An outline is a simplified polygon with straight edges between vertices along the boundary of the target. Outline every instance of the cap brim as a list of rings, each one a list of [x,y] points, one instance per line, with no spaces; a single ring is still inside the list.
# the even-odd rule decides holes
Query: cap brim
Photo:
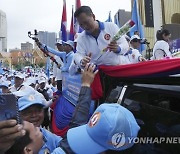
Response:
[[[71,148],[75,153],[82,154],[87,153],[85,154],[100,153],[107,150],[107,149],[98,144],[92,139],[91,138],[88,134],[86,128],[87,125],[81,125],[83,126],[76,127],[68,130],[67,135],[68,142]]]
[[[21,79],[23,79],[25,77],[19,76],[14,76]]]
[[[41,103],[30,103],[23,106],[24,107],[19,108],[19,111],[21,111],[33,105],[41,105],[43,108],[45,105]]]

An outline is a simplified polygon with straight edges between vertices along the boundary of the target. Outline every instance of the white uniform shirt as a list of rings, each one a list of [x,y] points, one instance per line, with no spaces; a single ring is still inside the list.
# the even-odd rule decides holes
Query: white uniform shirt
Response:
[[[13,94],[13,92],[22,91],[32,91],[33,88],[31,86],[25,85],[24,86],[24,82],[22,85],[20,85],[17,89],[14,85],[10,87],[10,90]]]
[[[127,61],[126,60],[127,64],[137,63],[141,60],[138,58],[142,57],[142,56],[139,51],[140,50],[135,49],[131,47],[130,46],[130,51],[124,55],[126,57]]]
[[[172,57],[172,55],[170,51],[169,50],[169,45],[166,41],[162,40],[158,41],[157,41],[154,46],[153,51],[153,59],[161,59],[165,57]],[[159,54],[154,53],[158,51],[162,51],[163,52],[159,52]]]
[[[105,49],[112,39],[114,35],[118,32],[119,29],[117,25],[113,23],[109,22],[99,22],[99,26],[101,30],[99,35],[97,39],[95,38],[91,35],[87,34],[88,33],[84,31],[78,36],[77,43],[77,49],[76,47],[77,52],[75,54],[74,59],[75,57],[75,61],[80,67],[80,62],[83,58],[85,56],[89,55],[89,53],[92,53],[91,62],[97,65],[116,65],[120,64],[120,60],[119,55],[127,52],[129,48],[128,43],[123,35],[117,42],[118,43],[120,48],[121,48],[121,52],[119,54],[112,52],[105,52],[102,54],[101,50]]]
[[[61,69],[59,68],[58,67],[54,62],[53,67],[53,76],[58,80],[62,80],[62,78]],[[59,64],[61,64],[62,67],[63,65],[63,63],[60,57],[55,55],[54,57]]]

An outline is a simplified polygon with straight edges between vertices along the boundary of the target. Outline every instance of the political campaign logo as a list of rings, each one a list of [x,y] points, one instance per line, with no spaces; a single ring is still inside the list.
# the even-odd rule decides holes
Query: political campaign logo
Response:
[[[104,37],[105,40],[110,40],[111,37],[110,34],[105,34]]]
[[[100,112],[96,112],[91,118],[89,122],[89,126],[91,127],[95,126],[98,122],[100,118],[101,114]]]

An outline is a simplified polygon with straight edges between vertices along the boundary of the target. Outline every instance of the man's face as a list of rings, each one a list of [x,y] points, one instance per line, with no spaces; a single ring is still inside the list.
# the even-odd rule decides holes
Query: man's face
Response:
[[[2,89],[2,93],[10,93],[10,92],[9,88],[5,87],[0,88]]]
[[[24,79],[18,78],[20,77],[15,77],[14,83],[15,81],[15,86],[18,87],[23,83]]]
[[[68,53],[73,50],[71,46],[67,44],[66,43],[65,48],[67,50],[64,50]]]
[[[64,51],[64,46],[63,45],[58,43],[57,46],[58,50],[60,51]]]
[[[43,89],[44,89],[46,84],[47,83],[43,82],[41,83],[40,84],[40,88]]]
[[[83,28],[86,32],[90,33],[94,32],[95,28],[95,16],[93,14],[89,15],[88,15],[85,13],[81,13],[77,18],[78,21],[80,26],[82,27],[80,28]]]
[[[20,113],[23,120],[30,122],[34,124],[34,126],[39,127],[41,127],[39,126],[43,123],[44,117],[44,110],[42,106],[40,105],[33,105],[24,110]]]
[[[137,41],[132,41],[131,44],[134,49],[138,49],[140,46],[141,45],[140,40],[135,40]]]
[[[40,150],[44,143],[43,140],[43,136],[42,132],[41,132],[39,127],[35,127],[33,124],[26,121],[23,122],[24,129],[30,133],[29,135],[32,141],[31,143],[26,146],[27,147],[31,149],[34,154],[39,153]]]

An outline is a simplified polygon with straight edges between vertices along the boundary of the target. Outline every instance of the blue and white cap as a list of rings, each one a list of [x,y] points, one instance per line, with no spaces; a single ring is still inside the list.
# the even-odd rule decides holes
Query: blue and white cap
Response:
[[[68,42],[64,42],[64,44],[69,45],[74,49],[74,42],[70,40],[66,41]]]
[[[31,106],[36,104],[41,105],[44,107],[46,105],[43,104],[43,100],[42,99],[39,95],[33,94],[29,95],[27,95],[19,98],[18,101],[19,111],[21,111]]]
[[[63,41],[61,40],[57,40],[56,45],[58,44],[62,45],[63,43]]]
[[[127,149],[133,146],[133,145],[134,144],[129,142],[129,138],[136,138],[140,129],[133,115],[130,111],[118,104],[101,104],[96,110],[90,119],[88,123],[88,124],[73,128],[68,131],[67,136],[68,142],[71,148],[75,153],[82,154],[87,153],[85,154],[99,153],[108,150],[108,149],[113,150],[119,151]]]

